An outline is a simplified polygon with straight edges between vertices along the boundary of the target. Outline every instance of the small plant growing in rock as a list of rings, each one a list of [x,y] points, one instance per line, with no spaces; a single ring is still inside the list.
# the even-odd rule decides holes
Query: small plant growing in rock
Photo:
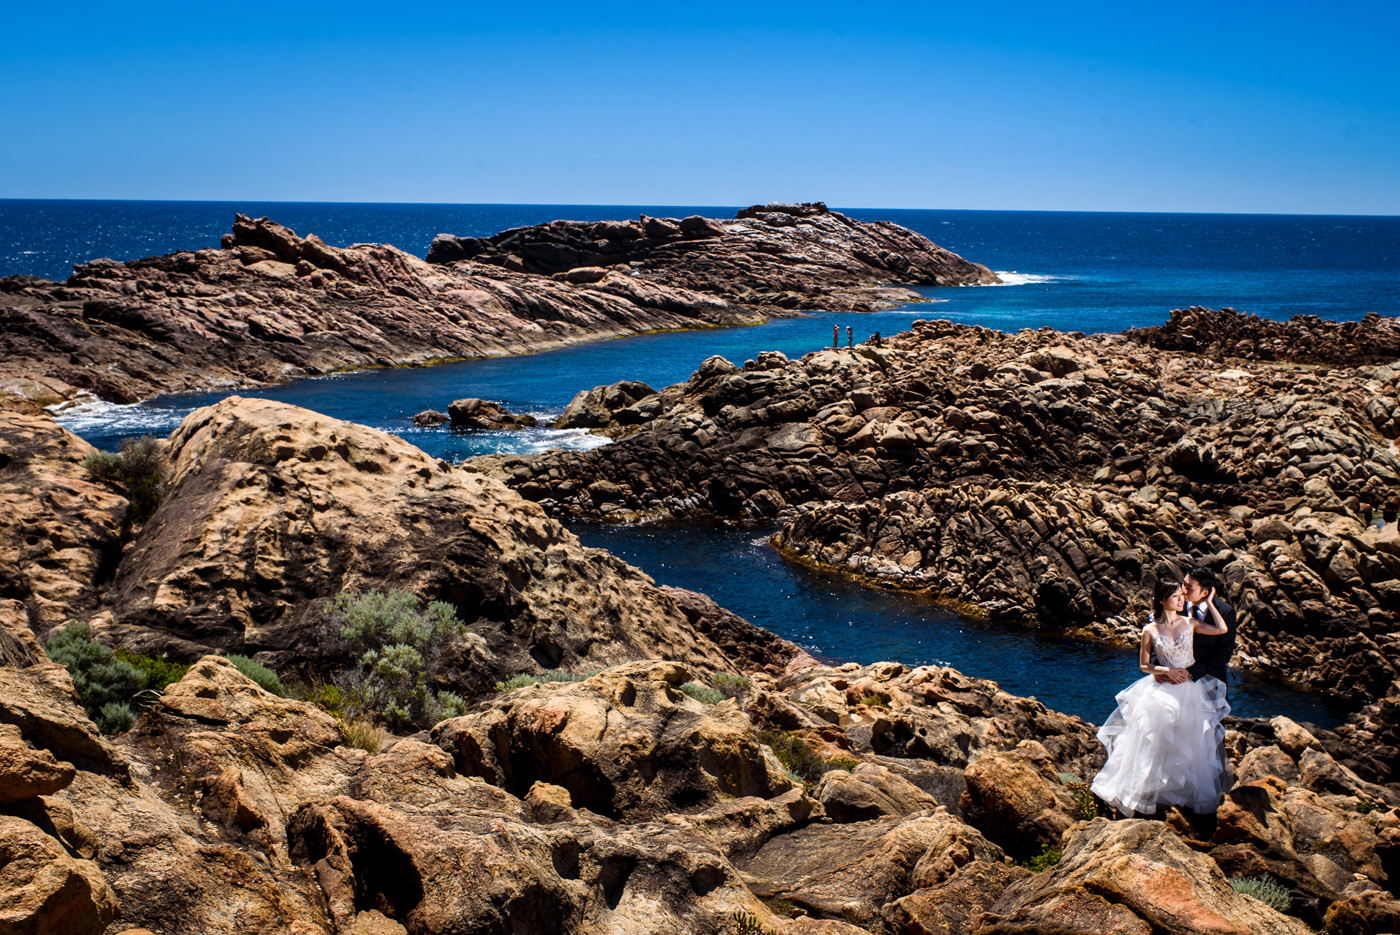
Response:
[[[1047,845],[1040,853],[1030,858],[1026,863],[1026,867],[1033,872],[1038,873],[1058,864],[1062,858],[1062,850]]]
[[[1381,808],[1370,801],[1360,800],[1353,808],[1355,812],[1365,815],[1379,810]]]
[[[437,691],[429,685],[429,674],[437,667],[449,642],[466,631],[450,603],[431,602],[421,609],[417,597],[403,590],[385,592],[371,591],[363,594],[341,592],[327,614],[353,653],[358,656],[358,670],[345,680],[348,710],[357,716],[380,719],[395,727],[428,727],[439,721],[466,713],[467,704],[460,696],[448,691]]]
[[[724,700],[726,696],[718,690],[701,684],[695,681],[689,681],[678,687],[680,691],[705,704],[715,704]]]
[[[745,676],[726,673],[717,673],[711,680],[711,684],[726,697],[735,698],[739,697],[751,687],[751,680]]]
[[[1288,889],[1281,883],[1272,877],[1266,875],[1258,877],[1234,877],[1230,882],[1235,891],[1255,898],[1281,912],[1287,912],[1291,905],[1291,899]]]
[[[130,705],[131,698],[146,686],[146,676],[131,664],[120,658],[109,648],[94,639],[90,625],[82,622],[71,622],[63,628],[54,632],[45,643],[45,650],[51,660],[67,667],[79,698],[88,714],[100,731],[106,734],[120,734],[135,724],[136,716]]]
[[[568,672],[560,670],[545,670],[537,674],[522,673],[515,676],[506,681],[496,683],[495,687],[498,692],[508,693],[522,687],[535,684],[565,682],[581,682],[597,674],[602,670],[595,670],[588,672]]]
[[[729,917],[725,935],[773,935],[772,930],[762,925],[756,916],[749,912],[736,909]]]
[[[85,459],[84,466],[90,476],[117,483],[126,488],[130,502],[131,518],[137,524],[144,523],[155,511],[165,490],[164,471],[156,439],[148,437],[124,440],[118,453],[94,452]]]
[[[265,690],[277,696],[285,697],[287,693],[278,675],[267,667],[249,657],[237,654],[231,654],[225,657],[236,666],[242,674]]]
[[[1066,773],[1059,773],[1058,777],[1061,783],[1071,790],[1075,797],[1074,817],[1078,820],[1092,820],[1098,813],[1098,805],[1089,783],[1080,780],[1072,774]]]
[[[771,748],[779,762],[793,779],[807,785],[815,784],[830,767],[827,762],[800,737],[788,731],[767,730],[759,733],[756,739]]]
[[[349,720],[341,720],[340,724],[348,746],[365,750],[371,754],[375,754],[379,752],[381,745],[381,737],[379,729],[375,725],[368,721],[360,719]]]
[[[842,756],[829,758],[826,762],[826,771],[837,770],[844,770],[848,772],[854,771],[859,764],[854,758]]]
[[[860,703],[868,707],[887,707],[889,699],[885,696],[879,693],[872,692],[863,696]]]

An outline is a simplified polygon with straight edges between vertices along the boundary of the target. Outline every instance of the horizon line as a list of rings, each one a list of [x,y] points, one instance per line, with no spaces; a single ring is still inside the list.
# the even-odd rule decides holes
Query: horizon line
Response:
[[[421,206],[426,207],[554,207],[558,208],[663,207],[713,208],[728,210],[762,206],[768,204],[804,204],[816,202],[758,202],[744,205],[660,203],[510,202],[340,201],[287,200],[271,198],[208,198],[204,199],[180,198],[20,197],[0,196],[0,202],[111,202],[141,204],[237,204],[241,202],[285,205]],[[1400,218],[1400,214],[1372,213],[1338,213],[1285,211],[1251,211],[1159,210],[1044,208],[1026,209],[994,208],[851,206],[834,206],[823,202],[829,210],[870,212],[883,211],[933,211],[995,213],[1118,214],[1140,214],[1226,216],[1375,218]]]

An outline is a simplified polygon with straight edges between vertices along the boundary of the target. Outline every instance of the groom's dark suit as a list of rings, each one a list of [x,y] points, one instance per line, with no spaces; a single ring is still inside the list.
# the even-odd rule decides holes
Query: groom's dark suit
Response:
[[[1221,635],[1195,634],[1193,640],[1194,663],[1188,670],[1193,680],[1198,680],[1208,674],[1227,684],[1228,663],[1236,644],[1236,612],[1227,602],[1216,596],[1214,603],[1229,631]],[[1193,608],[1193,616],[1199,620],[1213,619],[1203,604]]]

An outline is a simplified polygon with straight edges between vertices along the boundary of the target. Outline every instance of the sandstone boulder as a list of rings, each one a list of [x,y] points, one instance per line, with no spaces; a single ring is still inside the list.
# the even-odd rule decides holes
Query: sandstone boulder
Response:
[[[448,412],[451,423],[456,428],[479,430],[513,430],[534,426],[538,424],[534,417],[526,415],[515,415],[508,412],[499,404],[478,398],[464,398],[455,401],[449,405]]]
[[[119,908],[117,898],[93,862],[71,858],[59,842],[22,819],[0,815],[0,930],[9,932],[60,933],[67,935],[98,935],[114,920]]]

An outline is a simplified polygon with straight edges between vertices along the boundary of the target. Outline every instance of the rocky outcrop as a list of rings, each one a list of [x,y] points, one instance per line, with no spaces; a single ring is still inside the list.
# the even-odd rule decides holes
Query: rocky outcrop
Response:
[[[1161,350],[1204,354],[1217,359],[1236,358],[1258,361],[1282,361],[1352,367],[1365,364],[1388,365],[1400,361],[1400,326],[1395,318],[1371,312],[1358,322],[1331,322],[1309,314],[1284,321],[1272,320],[1226,308],[1216,311],[1196,307],[1174,310],[1166,324],[1126,331],[1128,338]]]
[[[122,490],[89,477],[83,461],[96,450],[86,442],[56,425],[46,412],[23,400],[0,393],[0,601],[16,601],[25,618],[23,625],[42,633],[68,619],[92,612],[114,572],[128,528],[128,502]]]
[[[123,263],[101,258],[79,266],[64,284],[19,275],[0,279],[0,390],[50,404],[85,391],[106,400],[129,402],[163,392],[260,384],[353,368],[430,364],[437,361],[524,353],[597,338],[720,324],[754,323],[801,308],[870,309],[920,297],[889,282],[954,285],[997,281],[993,274],[894,224],[857,222],[821,208],[770,206],[752,217],[725,223],[696,218],[673,225],[663,221],[586,224],[565,221],[507,232],[486,239],[439,237],[427,263],[391,245],[328,246],[315,235],[301,237],[275,222],[238,215],[220,250],[189,251]]]
[[[669,656],[711,672],[733,667],[712,641],[695,631],[681,606],[647,577],[602,551],[586,548],[541,509],[483,475],[459,471],[388,434],[270,401],[232,398],[189,415],[169,441],[169,491],[120,564],[95,624],[111,641],[143,651],[185,659],[216,650],[256,654],[284,672],[313,667],[334,645],[334,634],[323,630],[325,605],[340,592],[397,589],[452,604],[469,631],[443,676],[464,693],[477,693],[514,674],[546,668],[600,667],[630,658]]]
[[[472,712],[374,752],[347,746],[339,723],[309,703],[269,695],[221,657],[199,659],[115,744],[95,737],[60,669],[40,660],[1,669],[0,789],[15,789],[18,775],[34,794],[0,804],[3,920],[24,930],[337,935],[420,932],[729,932],[744,924],[780,935],[937,932],[998,933],[1055,929],[1072,932],[1306,931],[1303,920],[1336,934],[1383,927],[1394,915],[1394,858],[1400,815],[1384,789],[1348,775],[1307,728],[1285,721],[1244,723],[1226,741],[1242,783],[1222,808],[1213,837],[1201,839],[1177,812],[1160,821],[1075,821],[1058,772],[1087,776],[1100,760],[1089,725],[945,668],[814,666],[774,674],[755,669],[736,700],[700,701],[684,687],[705,674],[668,661],[624,663],[577,682],[543,683],[483,698]],[[1292,891],[1299,921],[1234,892],[1226,877],[1272,871]],[[1064,851],[1061,862],[1035,873],[1006,861],[1028,849],[1017,834]],[[777,763],[780,751],[810,778],[789,774]],[[74,740],[75,725],[102,757]]]
[[[464,398],[455,401],[448,406],[449,419],[453,427],[476,430],[514,430],[537,426],[537,421],[533,416],[511,414],[497,403],[477,398]]]
[[[162,392],[258,384],[352,368],[425,364],[444,360],[529,352],[581,341],[660,329],[757,322],[763,315],[712,297],[612,273],[597,282],[575,284],[479,263],[453,269],[425,262],[390,245],[328,246],[313,235],[304,238],[272,221],[239,216],[222,249],[183,252],[124,263],[98,259],[79,267],[64,284],[16,276],[0,280],[0,389],[51,404],[84,390],[106,400],[129,402]]]
[[[710,515],[781,523],[774,542],[789,557],[882,586],[928,591],[966,612],[1074,629],[1110,640],[1134,641],[1147,612],[1145,594],[1157,577],[1205,562],[1223,575],[1227,597],[1241,612],[1239,664],[1366,702],[1390,690],[1400,638],[1400,546],[1395,527],[1400,464],[1393,442],[1400,370],[1367,364],[1328,368],[1163,351],[1120,336],[1070,336],[1045,329],[1013,335],[945,322],[916,322],[912,330],[873,346],[815,352],[795,361],[770,351],[741,366],[711,357],[685,382],[616,407],[586,407],[618,442],[592,450],[496,460],[488,469],[552,513],[622,520]]]
[[[734,219],[718,220],[694,216],[678,220],[644,217],[636,221],[559,222],[505,231],[488,238],[437,236],[428,253],[428,262],[450,264],[465,260],[582,283],[601,281],[614,269],[639,280],[717,297],[731,303],[776,312],[793,309],[866,311],[887,306],[895,295],[888,283],[943,286],[999,283],[993,272],[942,248],[917,233],[888,222],[860,222],[830,210],[822,203],[760,205],[742,209]]]

